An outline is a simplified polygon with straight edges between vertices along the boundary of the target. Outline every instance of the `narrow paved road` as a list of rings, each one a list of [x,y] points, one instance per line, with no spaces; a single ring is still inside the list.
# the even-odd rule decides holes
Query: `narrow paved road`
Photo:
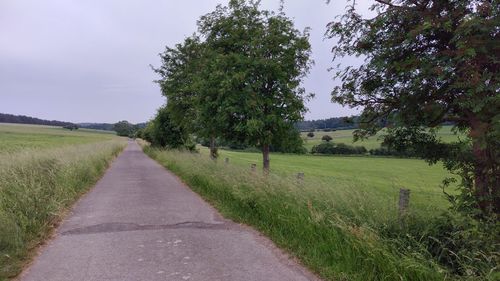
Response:
[[[251,230],[224,219],[211,207],[190,190],[173,175],[143,153],[135,142],[131,142],[93,189],[77,205],[58,230],[56,236],[41,252],[30,267],[21,275],[20,280],[52,281],[91,280],[99,281],[112,280],[178,280],[182,281],[207,280],[259,280],[313,280],[314,276],[287,258],[266,239]]]

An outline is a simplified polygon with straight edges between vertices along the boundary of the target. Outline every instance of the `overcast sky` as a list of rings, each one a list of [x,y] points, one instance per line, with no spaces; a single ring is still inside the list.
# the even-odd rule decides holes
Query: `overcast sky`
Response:
[[[218,3],[227,4],[222,0],[6,0],[0,0],[0,112],[5,113],[29,115],[40,118],[76,122],[112,122],[127,120],[134,123],[148,121],[165,101],[157,85],[151,82],[157,78],[148,65],[158,66],[160,62],[158,55],[167,45],[171,47],[196,31],[196,22],[200,16],[212,11]],[[325,25],[344,10],[346,0],[332,0],[328,6],[324,0],[286,0],[285,13],[295,20],[297,28],[311,27],[311,43],[315,64],[304,84],[307,91],[316,94],[316,98],[307,104],[310,112],[306,114],[306,120],[348,115],[358,112],[330,102],[330,92],[336,83],[327,69],[332,66],[330,50],[335,41],[324,39]],[[262,8],[275,10],[279,4],[279,0],[262,0]],[[356,63],[357,59],[343,59],[344,64]],[[365,0],[361,3],[366,6],[373,1]]]

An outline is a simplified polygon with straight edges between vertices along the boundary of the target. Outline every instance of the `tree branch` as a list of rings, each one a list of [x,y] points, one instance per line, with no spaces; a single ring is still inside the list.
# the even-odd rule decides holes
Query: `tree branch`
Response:
[[[381,4],[387,5],[395,8],[403,8],[405,7],[395,5],[390,2],[390,0],[374,0],[377,2]]]

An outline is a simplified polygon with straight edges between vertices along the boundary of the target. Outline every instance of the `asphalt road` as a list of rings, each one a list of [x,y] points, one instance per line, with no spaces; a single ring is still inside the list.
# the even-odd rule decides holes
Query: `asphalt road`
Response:
[[[286,256],[268,240],[249,228],[224,219],[210,206],[187,187],[175,176],[144,154],[135,142],[129,142],[128,146],[93,189],[78,202],[72,212],[58,229],[54,239],[49,242],[21,276],[20,280],[52,281],[91,280],[100,281],[123,280],[243,280],[247,281],[278,280],[316,280],[314,276]]]

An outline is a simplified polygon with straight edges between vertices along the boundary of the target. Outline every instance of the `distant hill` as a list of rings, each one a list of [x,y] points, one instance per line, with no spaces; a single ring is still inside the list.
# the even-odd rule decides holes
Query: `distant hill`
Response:
[[[6,123],[27,124],[43,125],[56,126],[62,126],[60,127],[76,125],[74,123],[54,120],[46,120],[28,116],[8,114],[0,113],[0,123]]]
[[[58,126],[62,127],[69,126],[77,126],[78,128],[82,128],[99,130],[114,131],[114,123],[81,123],[73,124],[75,123],[53,120],[46,120],[28,116],[8,114],[0,113],[0,123],[6,123],[29,124],[39,125]],[[139,128],[144,128],[147,123],[139,123],[134,125]]]

